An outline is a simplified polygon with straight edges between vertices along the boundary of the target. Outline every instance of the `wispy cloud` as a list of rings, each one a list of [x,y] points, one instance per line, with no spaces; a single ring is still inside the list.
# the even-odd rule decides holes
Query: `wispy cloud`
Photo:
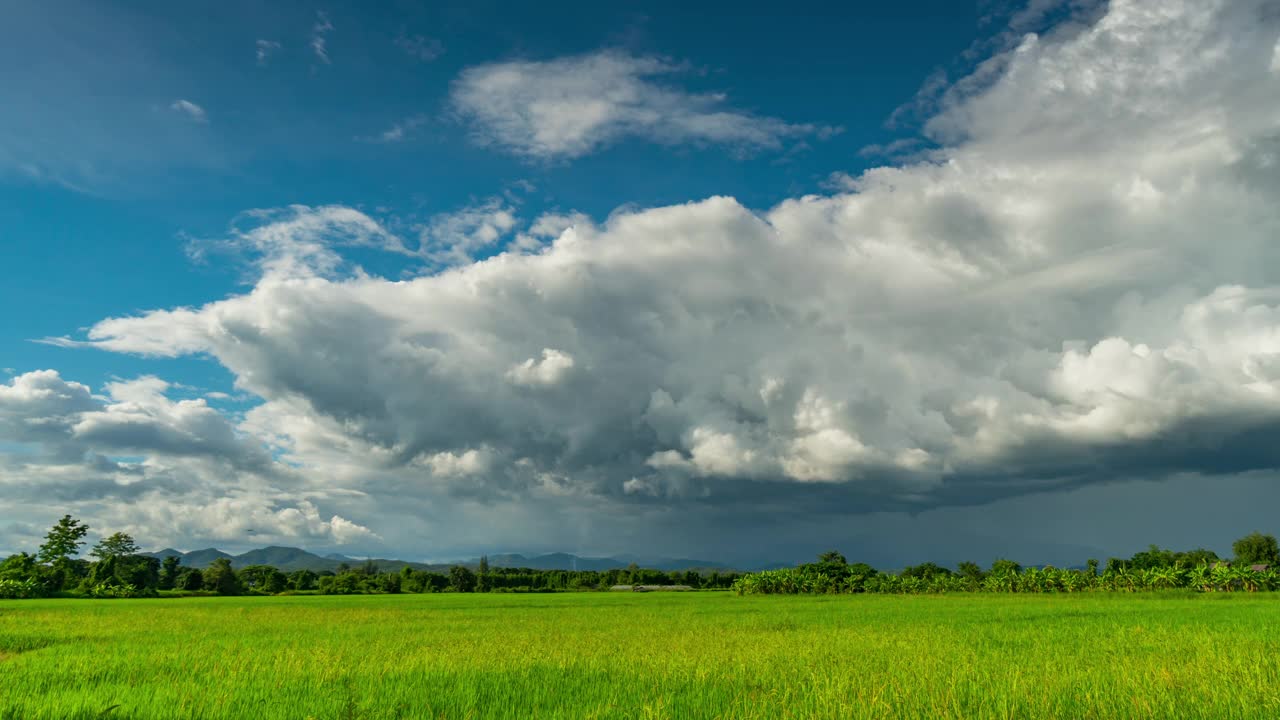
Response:
[[[430,62],[441,56],[445,50],[443,43],[437,39],[419,34],[409,35],[402,32],[396,37],[395,45],[412,57],[424,62]]]
[[[501,239],[509,235],[516,227],[519,219],[512,199],[495,196],[455,211],[437,214],[420,231],[420,253],[430,261],[440,265],[466,265],[479,254],[493,251]]]
[[[415,129],[426,123],[427,119],[426,115],[416,115],[394,123],[388,128],[379,134],[371,137],[358,137],[357,140],[368,142],[385,143],[395,143],[403,141]]]
[[[262,39],[256,40],[256,61],[259,66],[266,66],[271,55],[282,47],[281,43],[277,41]]]
[[[796,124],[728,107],[723,93],[697,94],[654,80],[660,76],[672,76],[686,69],[681,65],[657,57],[638,57],[614,51],[603,51],[592,54],[545,61],[517,61],[482,65],[466,69],[455,82],[450,102],[459,116],[471,123],[473,138],[482,145],[495,146],[527,158],[543,160],[580,157],[627,137],[638,137],[664,144],[698,143],[727,145],[740,150],[781,148],[783,139],[814,135],[823,139],[840,129],[812,124]]]
[[[208,123],[206,111],[200,106],[195,103],[185,99],[180,99],[175,101],[170,105],[170,109],[184,114],[194,121],[201,123]]]
[[[325,64],[331,64],[327,46],[327,34],[335,29],[324,11],[317,11],[317,18],[312,30],[310,45],[317,58]]]

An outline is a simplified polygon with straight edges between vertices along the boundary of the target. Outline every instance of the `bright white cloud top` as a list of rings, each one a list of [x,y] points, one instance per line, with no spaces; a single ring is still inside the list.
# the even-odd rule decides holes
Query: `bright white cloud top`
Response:
[[[301,207],[263,216],[231,240],[261,258],[252,289],[207,305],[103,319],[84,343],[113,352],[214,357],[261,403],[234,421],[197,401],[171,401],[154,378],[110,386],[104,399],[49,372],[22,375],[0,389],[0,428],[53,457],[27,463],[20,483],[145,483],[150,506],[170,520],[226,494],[224,521],[245,517],[277,536],[359,538],[363,512],[410,512],[439,520],[434,500],[504,504],[520,517],[535,505],[623,514],[646,508],[803,507],[853,512],[952,505],[1133,476],[1246,471],[1280,466],[1280,188],[1280,18],[1261,1],[1113,2],[1099,22],[1074,34],[1022,40],[988,83],[949,101],[927,128],[945,146],[914,164],[870,170],[833,195],[792,198],[757,213],[727,196],[616,214],[599,226],[582,217],[547,219],[558,234],[542,244],[531,233],[500,255],[411,279],[386,279],[347,269],[338,251],[352,245],[409,252],[379,220],[350,207]],[[541,63],[510,63],[471,69],[459,79],[453,99],[486,141],[537,159],[582,155],[620,135],[762,145],[812,130],[718,109],[721,100],[670,93],[647,79],[672,67],[606,53]],[[459,260],[517,225],[508,208],[493,202],[462,223]],[[287,493],[331,501],[347,515],[322,521],[313,504],[281,505]],[[144,455],[137,464],[105,461],[112,452]]]

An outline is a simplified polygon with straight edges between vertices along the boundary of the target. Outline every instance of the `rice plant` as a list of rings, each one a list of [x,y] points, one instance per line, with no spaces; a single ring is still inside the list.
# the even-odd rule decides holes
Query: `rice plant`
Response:
[[[1280,716],[1280,593],[1134,592],[1064,592],[862,595],[738,596],[729,593],[504,595],[484,594],[0,601],[0,718],[18,719],[335,718],[1272,718]],[[904,593],[914,592],[915,580],[885,580]]]

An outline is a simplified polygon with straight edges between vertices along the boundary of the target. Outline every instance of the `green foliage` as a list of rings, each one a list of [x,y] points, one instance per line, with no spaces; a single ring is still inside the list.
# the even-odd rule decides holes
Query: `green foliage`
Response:
[[[957,569],[959,575],[971,583],[978,584],[982,582],[985,578],[986,574],[977,563],[969,561],[965,561],[958,564]]]
[[[122,583],[134,586],[141,592],[152,592],[158,587],[160,577],[161,563],[158,559],[146,556],[136,555],[127,555],[117,558],[116,576]]]
[[[202,571],[196,568],[186,568],[179,574],[176,586],[177,588],[186,591],[201,591],[204,587],[204,580]]]
[[[239,580],[228,558],[216,558],[203,573],[203,584],[205,589],[213,591],[221,595],[230,596],[239,595],[241,591]]]
[[[848,564],[846,557],[841,553],[834,550],[830,550],[819,555],[818,563],[827,566],[844,566]]]
[[[36,556],[25,553],[17,553],[0,562],[0,580],[27,581],[38,581],[39,575],[42,569]]]
[[[1017,572],[1007,565],[987,573],[979,580],[974,576],[923,572],[875,575],[855,584],[848,576],[830,576],[819,571],[816,565],[748,574],[738,579],[732,588],[740,595],[759,594],[819,594],[864,592],[890,594],[932,594],[961,592],[1020,593],[1135,592],[1184,589],[1206,592],[1251,592],[1280,590],[1280,571],[1275,569],[1255,570],[1246,565],[1223,565],[1214,566],[1202,565],[1191,568],[1176,565],[1147,568],[1136,568],[1120,565],[1099,575],[1087,570],[1030,567]]]
[[[161,568],[158,583],[158,589],[165,590],[170,590],[177,587],[178,580],[181,569],[180,564],[180,559],[176,556],[166,556],[161,563]]]
[[[1280,549],[1274,536],[1255,532],[1234,541],[1232,548],[1236,564],[1250,565],[1257,564],[1264,564],[1274,567],[1280,566]]]
[[[989,574],[996,575],[1011,573],[1015,574],[1021,572],[1022,566],[1018,562],[1002,558],[994,560],[990,568]]]
[[[926,562],[921,564],[904,568],[900,575],[905,578],[919,578],[927,580],[937,577],[944,576],[949,576],[952,574],[950,570],[939,566],[931,562]]]
[[[475,574],[469,569],[461,565],[455,565],[449,569],[449,588],[455,592],[461,592],[466,593],[471,592],[475,589],[476,579]]]
[[[243,589],[259,593],[274,594],[284,591],[288,586],[288,577],[272,566],[264,565],[252,565],[241,569],[237,574],[239,583]]]
[[[39,583],[32,579],[21,580],[6,578],[0,578],[0,599],[29,599],[43,597],[44,593],[43,588]]]
[[[397,573],[386,573],[378,576],[377,583],[379,590],[384,593],[395,594],[400,593],[402,588],[401,576]]]
[[[37,556],[42,563],[52,565],[68,560],[79,552],[79,548],[84,545],[83,538],[89,532],[89,527],[69,515],[65,515],[47,532],[45,541],[40,547]]]
[[[293,590],[300,591],[306,591],[316,589],[318,577],[317,573],[307,569],[302,569],[291,573],[288,577],[288,587]]]
[[[117,532],[98,542],[90,552],[90,555],[100,560],[110,558],[134,555],[140,552],[140,548],[131,536],[125,533]]]
[[[145,589],[141,589],[127,583],[103,582],[89,587],[82,593],[86,597],[100,599],[121,599],[147,597],[151,596]]]

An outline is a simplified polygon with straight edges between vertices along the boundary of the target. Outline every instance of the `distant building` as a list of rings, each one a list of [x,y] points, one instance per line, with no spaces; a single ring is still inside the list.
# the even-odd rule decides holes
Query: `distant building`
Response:
[[[663,591],[690,591],[694,589],[690,586],[686,585],[615,585],[610,588],[611,591],[625,591],[640,592]]]
[[[1255,564],[1250,566],[1250,569],[1255,572],[1262,572],[1266,571],[1270,566],[1266,564]]]

